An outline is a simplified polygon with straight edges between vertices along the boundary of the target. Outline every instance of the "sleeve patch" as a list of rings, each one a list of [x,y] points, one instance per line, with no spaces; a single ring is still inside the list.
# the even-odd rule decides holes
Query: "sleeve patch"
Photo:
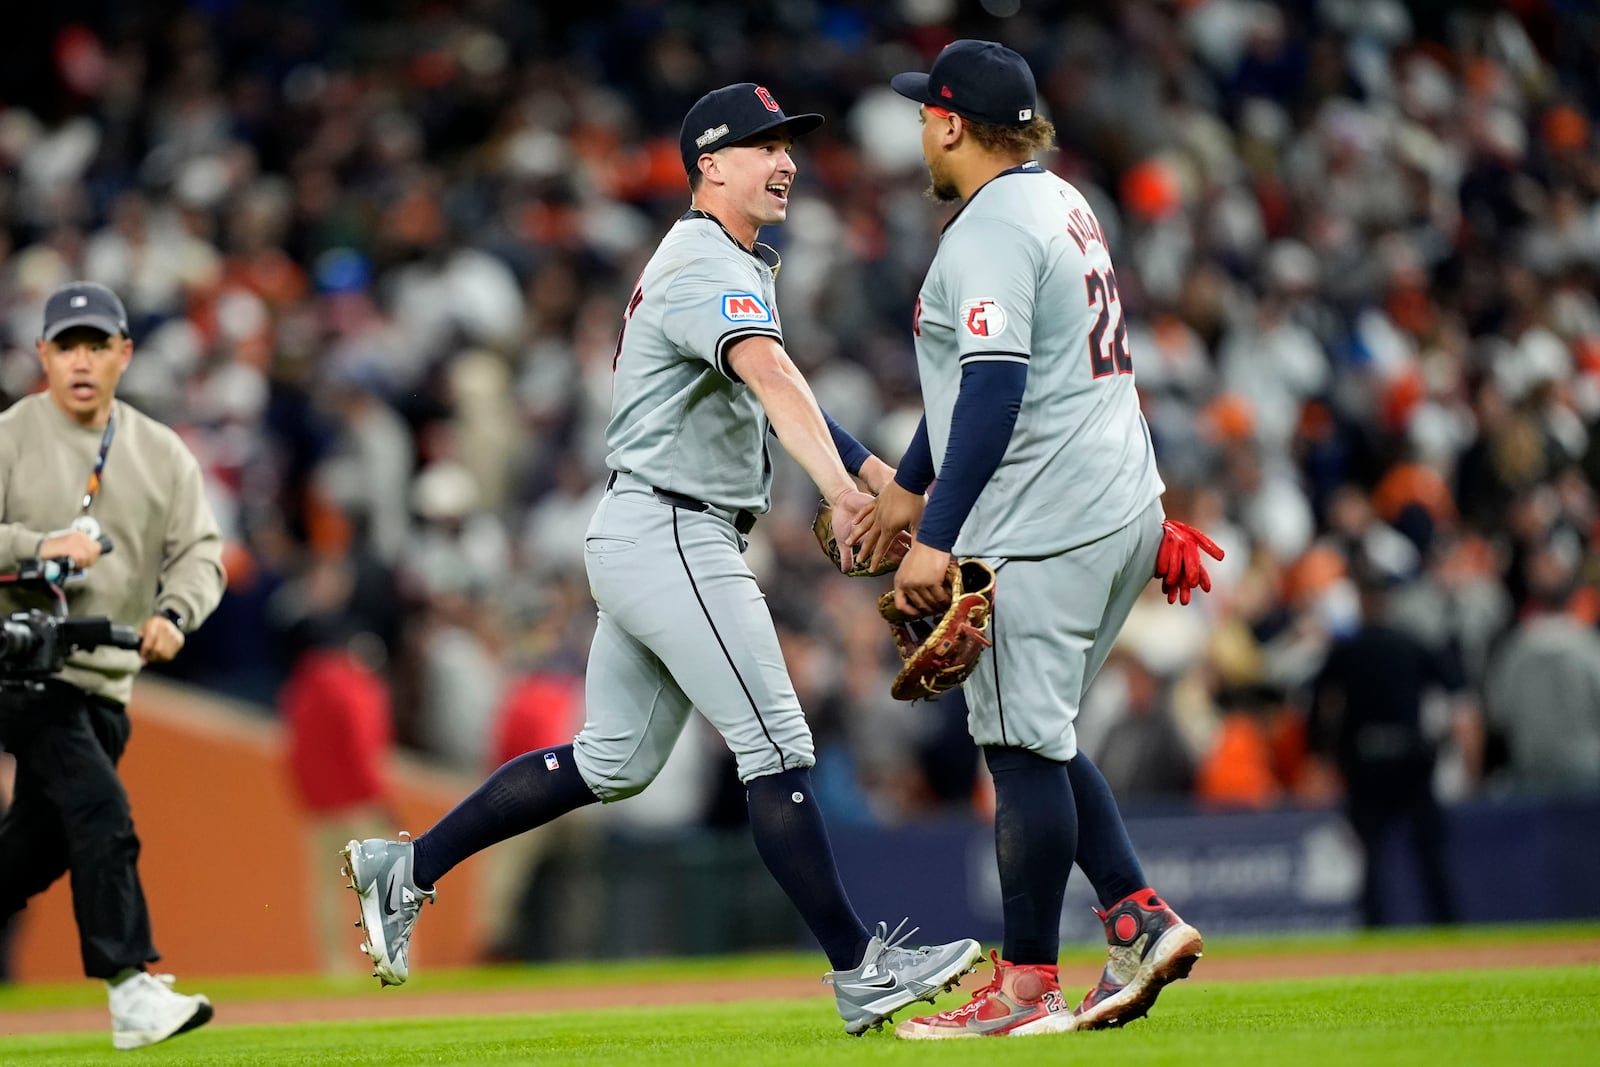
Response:
[[[977,337],[994,338],[1004,333],[1007,323],[1007,316],[1002,307],[994,300],[985,298],[966,302],[960,306],[960,321],[968,333]]]
[[[728,321],[741,323],[774,321],[772,312],[761,298],[755,294],[747,292],[725,293],[722,298],[722,314]]]

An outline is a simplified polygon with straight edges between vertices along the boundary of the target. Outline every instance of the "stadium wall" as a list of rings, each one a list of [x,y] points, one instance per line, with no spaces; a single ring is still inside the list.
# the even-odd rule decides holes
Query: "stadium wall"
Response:
[[[289,774],[283,730],[259,711],[151,677],[139,681],[130,709],[134,727],[122,767],[142,845],[140,864],[162,968],[186,976],[311,972],[324,969],[325,947],[319,943],[314,877],[339,886],[339,855],[312,853],[316,825],[297,802]],[[24,911],[11,955],[14,977],[22,982],[82,978],[68,882],[64,877]],[[429,908],[427,944],[416,946],[415,960],[434,966],[478,962],[481,933],[474,920],[478,860],[471,860],[451,875],[451,891]],[[432,823],[475,784],[397,757],[390,768],[391,801],[396,827],[418,830]],[[346,892],[349,969],[360,967],[355,898]]]
[[[338,898],[341,919],[354,920],[354,899],[342,891],[336,847],[295,802],[281,727],[255,710],[159,680],[145,679],[134,698],[134,736],[123,765],[143,846],[141,865],[164,967],[186,976],[359,970],[358,931],[342,920],[330,955],[316,915],[318,890]],[[541,875],[523,893],[523,909],[534,917],[520,943],[498,946],[526,959],[719,953],[808,945],[810,937],[765,871],[744,829],[642,833],[568,819],[574,832],[547,850]],[[1130,812],[1128,825],[1152,882],[1209,934],[1353,928],[1363,860],[1338,811],[1208,812]],[[1448,809],[1448,857],[1466,922],[1600,917],[1600,852],[1593,848],[1600,798],[1561,801],[1483,800]],[[930,936],[967,935],[998,942],[1001,927],[991,828],[972,819],[954,819],[888,829],[840,824],[830,832],[846,884],[864,920],[911,918]],[[482,911],[487,854],[458,867],[430,914],[414,960],[429,967],[479,963],[486,940]],[[13,949],[13,976],[24,981],[68,980],[82,976],[65,878],[28,908]],[[397,758],[390,772],[394,827],[426,828],[477,782]],[[1383,858],[1386,895],[1397,923],[1419,922],[1424,916],[1415,865],[1403,838],[1395,838]],[[1090,891],[1079,873],[1070,884],[1061,930],[1066,944],[1099,942]]]

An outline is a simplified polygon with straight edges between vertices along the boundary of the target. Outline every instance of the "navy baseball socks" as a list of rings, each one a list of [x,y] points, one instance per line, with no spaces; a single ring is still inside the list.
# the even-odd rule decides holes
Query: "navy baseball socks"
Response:
[[[871,938],[843,890],[821,812],[816,806],[809,770],[804,768],[758,777],[746,783],[750,825],[756,848],[768,870],[793,903],[836,970],[851,967],[861,960]]]
[[[1129,838],[1118,806],[1108,783],[1091,759],[1080,751],[1066,766],[1079,826],[1075,860],[1095,891],[1102,908],[1109,909],[1131,894],[1147,886],[1146,878]]]
[[[909,947],[904,944],[917,930],[903,931],[904,921],[892,931],[880,921],[870,936],[844,893],[821,814],[814,801],[809,770],[802,768],[759,777],[746,783],[751,830],[759,855],[822,946],[833,968],[823,979],[835,988],[836,1005],[848,1034],[857,1035],[881,1027],[898,1010],[917,1000],[930,1000],[951,987],[981,959],[981,947],[972,939],[934,946]]]
[[[439,878],[467,858],[499,842],[555,820],[570,811],[599,801],[578,772],[571,743],[524,754],[502,765],[431,828],[415,840],[414,876],[419,886],[432,887]]]
[[[384,985],[401,985],[409,975],[409,943],[423,904],[436,898],[435,881],[470,856],[494,844],[551,821],[568,812],[599,800],[577,770],[570,744],[524,754],[502,765],[415,842],[403,833],[398,841],[379,838],[350,841],[342,851],[345,872],[361,904],[358,924],[366,934],[360,949],[373,961],[373,975]]]
[[[903,1022],[895,1030],[897,1038],[924,1039],[1018,1036],[1072,1031],[1076,1019],[1060,989],[1057,962],[1060,916],[1065,889],[1075,853],[1078,828],[1071,785],[1064,765],[1025,749],[987,745],[982,750],[995,788],[995,836],[1005,935],[1004,954],[990,953],[994,968],[990,982],[959,1008]]]
[[[995,835],[1005,934],[1002,958],[1016,964],[1055,965],[1059,950],[1059,925],[1065,889],[1077,849],[1079,829],[1078,815],[1066,766],[1021,748],[986,746],[982,750],[995,786]]]
[[[900,1024],[897,1037],[926,1039],[1010,1036],[1118,1027],[1146,1015],[1165,985],[1188,976],[1203,949],[1203,938],[1148,887],[1110,788],[1090,759],[1080,754],[1064,765],[1022,749],[988,746],[983,751],[995,785],[996,845],[1006,934],[1004,958],[995,953],[992,980],[960,1008]],[[1055,966],[1059,945],[1058,924],[1067,878],[1074,859],[1092,882],[1103,907],[1096,909],[1108,936],[1108,960],[1099,983],[1085,997],[1075,1013],[1066,1007]]]

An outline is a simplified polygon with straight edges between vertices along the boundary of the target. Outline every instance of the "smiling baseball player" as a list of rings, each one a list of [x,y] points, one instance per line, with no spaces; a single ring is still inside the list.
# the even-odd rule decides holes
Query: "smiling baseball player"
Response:
[[[959,1009],[901,1023],[896,1035],[911,1038],[1008,1036],[1117,1025],[1144,1015],[1164,984],[1189,973],[1203,942],[1148,886],[1105,780],[1077,746],[1073,723],[1080,701],[1161,556],[1163,586],[1186,599],[1194,583],[1209,587],[1195,549],[1203,535],[1163,519],[1161,481],[1136,392],[1123,311],[1104,234],[1084,196],[1031,158],[1053,140],[1054,127],[1037,115],[1033,74],[1018,53],[993,42],[962,40],[941,51],[929,72],[897,75],[892,88],[921,104],[922,144],[935,199],[962,204],[944,231],[918,298],[912,322],[926,416],[896,475],[853,536],[876,555],[885,534],[914,525],[917,539],[895,574],[899,608],[929,614],[948,600],[944,579],[952,555],[978,557],[996,570],[990,647],[965,685],[969,727],[994,779],[997,859],[1003,904],[1004,944],[990,983]],[[1074,1012],[1061,992],[1057,967],[1060,913],[1067,879],[1076,858],[1099,895],[1111,953],[1101,981]],[[1198,569],[1163,569],[1178,556]],[[936,469],[939,485],[923,508]]]
[[[812,739],[785,665],[765,599],[742,555],[746,535],[770,503],[769,427],[831,503],[844,569],[852,563],[845,537],[872,496],[856,489],[852,474],[878,490],[894,472],[826,418],[784,348],[775,298],[776,252],[756,240],[761,226],[784,221],[796,170],[790,151],[793,138],[821,124],[820,115],[786,115],[766,88],[743,82],[708,93],[689,111],[679,139],[694,204],[664,238],[630,294],[617,347],[607,462],[613,472],[587,532],[584,559],[600,615],[587,666],[587,721],[573,743],[524,755],[506,764],[417,841],[353,840],[345,851],[377,975],[390,985],[406,980],[411,930],[437,879],[472,853],[592,802],[622,800],[643,790],[659,774],[693,709],[718,728],[736,757],[759,853],[830,958],[837,1005],[849,1033],[861,1033],[913,1001],[947,988],[982,959],[977,941],[911,949],[883,923],[869,935],[842,889],[808,772],[814,761]]]

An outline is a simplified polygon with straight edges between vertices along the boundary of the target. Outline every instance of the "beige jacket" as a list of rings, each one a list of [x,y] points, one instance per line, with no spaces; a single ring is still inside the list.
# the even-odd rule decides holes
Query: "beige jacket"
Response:
[[[137,627],[157,612],[170,607],[182,615],[186,632],[194,630],[216,607],[224,589],[221,534],[204,492],[199,464],[174,431],[121,401],[115,401],[115,432],[102,477],[102,487],[90,512],[113,543],[113,550],[66,588],[71,616],[108,615],[114,622]],[[99,450],[103,430],[81,427],[43,392],[22,399],[0,414],[0,574],[14,571],[20,559],[35,556],[45,535],[67,528],[80,513],[82,499]],[[137,652],[106,647],[73,655],[58,678],[89,691],[126,704],[141,662]],[[0,611],[41,605],[36,598],[0,595]]]

